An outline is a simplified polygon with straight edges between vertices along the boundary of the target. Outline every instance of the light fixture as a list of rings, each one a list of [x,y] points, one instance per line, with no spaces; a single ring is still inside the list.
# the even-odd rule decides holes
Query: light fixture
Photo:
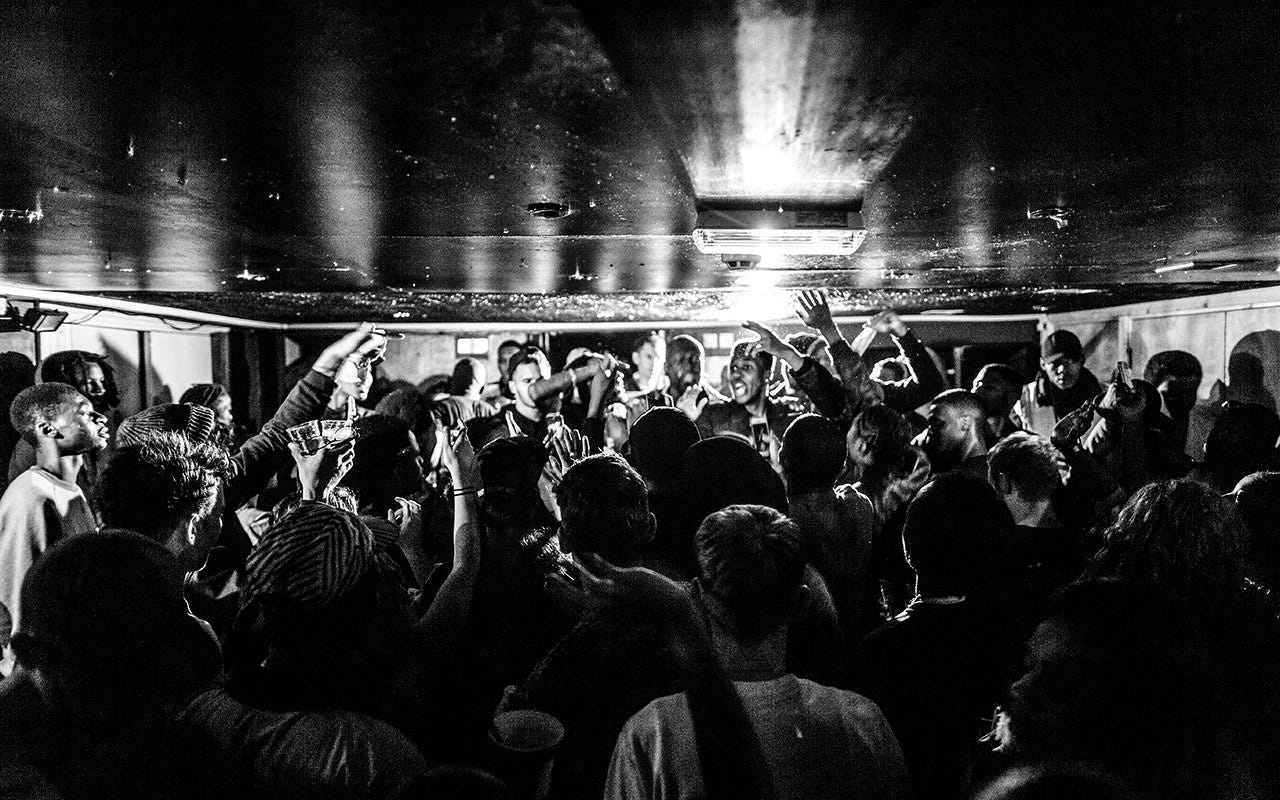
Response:
[[[67,312],[44,309],[40,308],[39,303],[34,301],[10,300],[6,311],[0,318],[0,332],[10,332],[25,331],[34,333],[51,332],[58,330],[68,316]]]
[[[767,208],[760,204],[725,206],[699,206],[696,225],[692,235],[695,246],[703,253],[724,255],[757,254],[809,255],[848,255],[854,253],[865,239],[866,231],[862,220],[860,203],[842,206],[820,207],[789,207],[785,204],[770,203]]]

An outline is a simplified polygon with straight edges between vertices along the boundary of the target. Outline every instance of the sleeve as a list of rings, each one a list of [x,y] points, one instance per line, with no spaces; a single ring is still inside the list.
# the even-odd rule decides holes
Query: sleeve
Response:
[[[281,467],[288,452],[288,428],[311,419],[319,419],[334,389],[333,379],[314,370],[309,371],[293,388],[272,417],[258,434],[246,441],[232,461],[232,475],[226,487],[226,504],[235,509],[263,489],[277,470]]]
[[[839,419],[843,417],[848,407],[841,382],[822,365],[812,358],[806,356],[800,369],[795,370],[792,374],[797,384],[805,393],[823,416],[833,419]]]
[[[57,538],[60,531],[60,521],[52,502],[39,496],[29,496],[30,502],[24,503],[8,502],[0,514],[0,603],[4,604],[11,615],[13,630],[18,631],[20,624],[20,602],[21,588],[26,573],[37,557]],[[20,484],[13,484],[10,489],[25,488]]]
[[[604,792],[604,800],[649,800],[654,797],[652,776],[653,772],[651,760],[646,752],[640,733],[638,721],[642,720],[643,711],[631,717],[620,733],[611,756]]]
[[[904,387],[885,387],[885,403],[901,412],[910,411],[929,401],[939,393],[946,389],[945,381],[935,362],[921,341],[908,329],[905,336],[893,338],[902,356],[909,361],[915,380]]]
[[[907,800],[911,795],[911,785],[901,747],[884,714],[874,703],[866,701],[870,707],[863,716],[864,720],[870,722],[863,729],[867,738],[868,744],[875,756],[871,762],[878,767],[879,789],[874,796],[888,800]]]
[[[830,345],[830,351],[841,383],[845,392],[847,405],[846,411],[850,417],[856,416],[864,406],[878,404],[884,401],[884,389],[872,379],[861,356],[855,352],[847,341],[842,338]]]

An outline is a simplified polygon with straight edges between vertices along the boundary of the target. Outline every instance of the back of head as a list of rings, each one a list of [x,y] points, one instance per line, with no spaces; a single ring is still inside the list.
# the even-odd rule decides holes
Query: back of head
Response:
[[[0,401],[10,401],[23,389],[35,384],[35,365],[26,355],[13,351],[0,352]]]
[[[213,409],[219,399],[224,396],[230,396],[227,390],[223,385],[216,383],[198,383],[193,385],[184,392],[179,399],[179,404],[194,404]]]
[[[382,416],[397,418],[406,424],[420,441],[434,429],[435,425],[427,398],[415,387],[403,387],[391,391],[378,402],[375,408],[375,413]]]
[[[1280,419],[1272,408],[1260,405],[1229,403],[1214,424],[1205,445],[1205,458],[1217,487],[1222,492],[1230,491],[1241,478],[1253,472],[1277,468],[1275,448],[1277,439],[1280,435]]]
[[[422,491],[422,473],[415,460],[418,456],[417,443],[406,423],[400,419],[379,414],[371,414],[355,421],[356,440],[352,467],[341,482],[356,491],[362,511],[380,515],[393,506],[395,496],[409,496]]]
[[[565,474],[555,492],[561,515],[560,539],[565,552],[584,552],[595,553],[614,563],[628,566],[637,563],[654,535],[654,522],[650,512],[646,487],[640,475],[620,457],[614,454],[597,454],[575,463]]]
[[[1280,576],[1280,472],[1270,471],[1253,473],[1240,480],[1232,493],[1236,507],[1248,530],[1249,538],[1249,551],[1263,584],[1272,587]]]
[[[1001,479],[1009,481],[1021,496],[1027,501],[1042,501],[1050,498],[1061,482],[1056,448],[1044,437],[1023,432],[1017,432],[998,442],[988,454],[988,469],[991,482],[998,487]]]
[[[945,406],[959,413],[972,416],[979,419],[983,418],[986,413],[986,408],[978,396],[968,390],[956,388],[944,391],[935,396],[931,402],[937,405]]]
[[[991,555],[989,548],[994,518],[987,510],[993,494],[990,487],[961,474],[948,474],[936,478],[919,491],[907,507],[902,533],[904,551],[909,565],[917,576],[917,590],[924,596],[967,596],[979,589],[978,579],[983,560]]]
[[[454,368],[450,379],[449,390],[450,395],[463,395],[469,392],[477,381],[484,377],[484,365],[476,359],[467,357],[459,359]]]
[[[485,509],[510,518],[531,517],[533,512],[541,506],[538,485],[547,457],[546,450],[540,442],[530,437],[519,436],[491,441],[485,445],[477,454],[485,496]]]
[[[1212,599],[1237,588],[1243,575],[1243,561],[1246,545],[1246,532],[1232,502],[1202,484],[1189,480],[1173,480],[1148,484],[1137,491],[1124,506],[1116,519],[1103,534],[1103,543],[1090,570],[1091,574],[1101,577],[1116,577],[1158,590],[1177,600],[1199,602]]]
[[[747,442],[737,437],[720,435],[701,440],[688,449],[680,480],[680,488],[687,512],[696,517],[698,523],[708,515],[731,505],[746,504],[764,505],[785,513],[787,509],[786,493],[782,480],[766,460]]]
[[[66,538],[47,550],[26,574],[22,590],[22,628],[13,642],[20,664],[42,670],[57,689],[52,696],[60,711],[75,714],[79,724],[112,726],[164,703],[180,701],[203,688],[198,684],[197,669],[210,654],[211,642],[190,618],[182,594],[180,572],[171,555],[156,543],[130,532],[107,532]]]
[[[631,464],[649,483],[659,486],[672,484],[678,479],[687,450],[701,439],[696,425],[687,415],[675,408],[658,406],[646,411],[632,426],[629,439],[630,452],[628,457]]]
[[[194,442],[207,442],[212,440],[216,424],[216,418],[212,410],[207,406],[184,401],[183,403],[153,406],[124,419],[116,434],[116,448],[125,448],[140,445],[152,436],[163,433],[177,433]]]
[[[10,421],[14,429],[33,447],[37,444],[37,426],[56,417],[69,407],[77,405],[84,399],[80,392],[72,386],[64,383],[48,382],[29,387],[19,392],[10,405]]]
[[[162,432],[150,435],[129,446],[119,448],[100,477],[97,495],[104,524],[108,527],[126,529],[162,541],[181,523],[193,515],[203,516],[213,512],[219,487],[231,466],[224,450],[208,442],[194,442],[180,433]]]
[[[837,424],[827,418],[814,414],[805,414],[793,421],[784,434],[780,457],[781,464],[789,493],[793,496],[813,491],[833,488],[844,467],[847,454],[847,448],[845,438]]]
[[[734,505],[708,516],[698,530],[695,541],[701,588],[728,612],[734,633],[739,639],[752,640],[767,634],[785,622],[790,613],[801,583],[805,563],[802,551],[802,537],[797,526],[777,510],[759,505]]]

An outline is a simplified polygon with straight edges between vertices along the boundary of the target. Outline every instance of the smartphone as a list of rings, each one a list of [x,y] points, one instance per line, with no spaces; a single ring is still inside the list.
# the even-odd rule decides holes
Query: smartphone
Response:
[[[1121,360],[1117,362],[1116,371],[1116,379],[1125,389],[1133,389],[1132,374],[1130,366],[1127,361]]]

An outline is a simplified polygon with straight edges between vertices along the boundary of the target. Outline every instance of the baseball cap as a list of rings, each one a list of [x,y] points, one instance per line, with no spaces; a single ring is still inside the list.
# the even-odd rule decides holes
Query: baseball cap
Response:
[[[1080,341],[1076,335],[1066,330],[1056,330],[1043,340],[1041,348],[1041,358],[1046,361],[1053,362],[1063,358],[1074,360],[1081,360],[1083,355],[1083,349]]]

